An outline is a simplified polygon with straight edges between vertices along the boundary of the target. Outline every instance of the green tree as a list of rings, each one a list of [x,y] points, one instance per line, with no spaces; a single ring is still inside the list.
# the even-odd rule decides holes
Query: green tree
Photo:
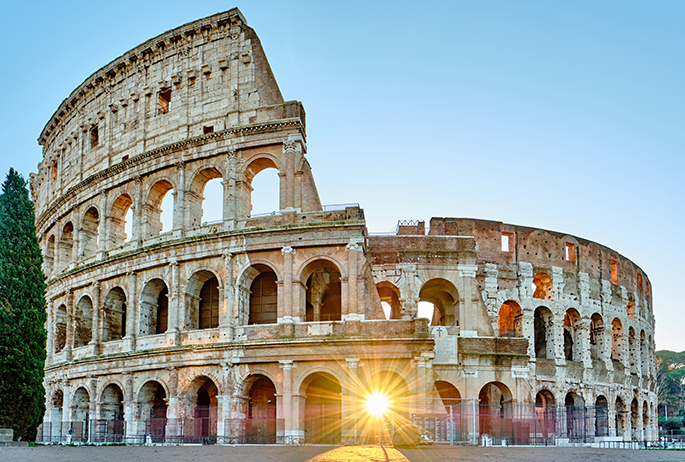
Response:
[[[29,196],[24,178],[11,168],[2,187],[0,198],[0,428],[13,428],[15,439],[34,440],[45,411],[43,382],[46,353],[46,334],[44,326],[46,320],[45,301],[45,277],[41,269],[42,257],[36,236],[34,208]]]

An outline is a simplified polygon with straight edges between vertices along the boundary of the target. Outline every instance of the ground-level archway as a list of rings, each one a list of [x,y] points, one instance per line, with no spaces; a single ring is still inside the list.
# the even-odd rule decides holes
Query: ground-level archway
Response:
[[[341,386],[337,379],[328,374],[316,373],[306,379],[302,387],[305,397],[304,422],[305,442],[316,444],[339,444],[341,439]]]

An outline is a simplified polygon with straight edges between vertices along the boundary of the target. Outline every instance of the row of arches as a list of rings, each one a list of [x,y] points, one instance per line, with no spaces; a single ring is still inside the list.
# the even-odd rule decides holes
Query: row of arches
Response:
[[[177,185],[184,179],[170,175],[159,177],[144,190],[139,193],[129,188],[105,198],[101,197],[98,203],[87,206],[79,222],[77,216],[63,224],[56,230],[49,233],[43,248],[45,273],[48,275],[66,270],[70,264],[89,258],[99,251],[106,251],[124,244],[133,238],[145,240],[175,229],[188,229],[224,220],[224,176],[218,168],[210,167],[197,170],[186,188],[180,191]],[[238,219],[248,218],[253,211],[252,191],[258,189],[271,199],[266,201],[260,194],[256,210],[270,211],[279,210],[279,177],[271,172],[260,173],[264,170],[279,170],[277,160],[267,157],[260,157],[251,161],[243,171],[242,212]],[[136,207],[140,212],[134,213]]]
[[[563,345],[562,352],[564,359],[571,361],[583,361],[586,353],[590,359],[602,359],[605,354],[613,361],[624,362],[624,355],[628,353],[627,364],[632,368],[636,368],[644,373],[648,372],[651,355],[652,338],[643,329],[638,336],[634,327],[629,326],[627,338],[627,353],[624,348],[625,335],[623,331],[623,325],[620,319],[614,318],[611,323],[611,335],[606,329],[603,318],[598,312],[591,316],[587,329],[579,312],[572,308],[565,311],[562,325],[557,325],[552,311],[543,305],[534,310],[533,325],[533,339],[535,358],[552,359],[556,358],[555,345],[555,329],[561,329]],[[508,300],[501,305],[498,315],[498,335],[502,337],[524,337],[523,323],[524,316],[520,306],[516,301]]]
[[[417,316],[429,318],[431,326],[450,326],[459,325],[459,314],[460,300],[459,293],[453,282],[443,278],[432,278],[423,283],[418,294],[418,307]],[[383,309],[387,319],[400,319],[407,314],[403,312],[400,291],[395,285],[388,281],[381,281],[376,285]]]

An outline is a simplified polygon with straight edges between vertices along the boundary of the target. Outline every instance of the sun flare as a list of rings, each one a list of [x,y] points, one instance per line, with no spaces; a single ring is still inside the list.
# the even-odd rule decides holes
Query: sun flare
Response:
[[[369,413],[375,416],[382,416],[387,410],[389,406],[389,401],[387,396],[379,392],[375,392],[368,396],[366,402],[366,406]]]

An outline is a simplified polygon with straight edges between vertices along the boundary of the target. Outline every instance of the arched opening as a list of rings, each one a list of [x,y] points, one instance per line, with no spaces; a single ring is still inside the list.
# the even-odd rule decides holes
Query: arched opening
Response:
[[[197,227],[203,224],[217,222],[223,220],[223,195],[222,174],[215,168],[209,168],[199,172],[192,181],[190,188],[186,196],[189,212],[189,223],[190,227]]]
[[[250,216],[258,216],[268,214],[273,214],[280,210],[280,181],[279,170],[272,168],[266,168],[255,175],[250,184],[251,189],[250,194]]]
[[[321,444],[339,444],[341,437],[341,386],[335,378],[327,374],[317,373],[307,379],[308,385],[302,387],[305,397],[305,408],[304,417],[305,439],[306,443]]]
[[[306,314],[305,319],[308,321],[341,321],[342,311],[341,284],[341,275],[337,267],[329,261],[325,260],[318,260],[308,264],[303,273],[306,279]]]
[[[615,403],[615,412],[616,410],[615,420],[616,436],[621,437],[625,436],[625,406],[622,399],[618,396]]]
[[[536,274],[533,280],[532,290],[534,291],[533,298],[536,298],[546,300],[553,300],[553,283],[551,277],[547,273],[541,272]]]
[[[534,311],[534,336],[535,352],[536,358],[545,359],[554,359],[554,341],[552,315],[551,311],[548,308],[540,306]]]
[[[566,310],[564,317],[564,349],[565,359],[569,361],[582,361],[582,350],[583,344],[581,334],[581,317],[577,310],[573,309]]]
[[[127,310],[125,293],[121,287],[114,287],[108,293],[104,300],[103,313],[103,340],[104,342],[122,339],[126,334],[126,320]]]
[[[277,310],[278,302],[277,278],[276,273],[264,265],[259,265],[252,268],[261,272],[255,276],[250,287],[250,307],[248,324],[272,324],[276,323],[278,314]]]
[[[631,296],[626,307],[626,310],[628,318],[632,320],[635,320],[636,316],[636,305],[634,300]]]
[[[498,337],[518,337],[522,336],[522,311],[519,305],[514,301],[506,301],[501,305],[498,316]]]
[[[78,301],[76,309],[77,315],[74,321],[74,347],[78,347],[86,345],[92,340],[92,330],[93,306],[91,298],[88,295],[84,296]]]
[[[639,422],[640,416],[638,406],[638,402],[635,397],[631,402],[631,409],[630,413],[631,417],[631,440],[638,440],[639,436]]]
[[[591,360],[600,359],[604,348],[604,325],[602,316],[597,313],[594,313],[591,318],[590,341],[590,346]]]
[[[553,395],[549,390],[543,389],[536,394],[535,402],[536,420],[535,426],[538,432],[542,435],[543,439],[552,438],[554,435],[556,427],[556,412],[555,399]]]
[[[195,413],[197,436],[205,437],[215,437],[217,433],[216,423],[218,406],[217,389],[216,385],[211,380],[207,379],[199,389],[197,393]],[[207,442],[213,442],[211,439]]]
[[[46,251],[44,258],[45,274],[49,277],[52,273],[54,269],[55,249],[56,246],[55,241],[55,237],[53,233],[48,239]]]
[[[511,407],[512,399],[512,395],[508,387],[500,382],[489,382],[479,391],[479,417],[480,435],[486,434],[496,438],[508,437],[511,433],[511,419],[512,411]]]
[[[434,306],[434,310],[431,322],[431,326],[449,326],[458,325],[459,319],[459,296],[455,286],[450,281],[440,278],[435,278],[424,283],[419,293],[419,299],[423,302],[431,302]]]
[[[638,364],[638,359],[639,354],[636,336],[634,328],[630,326],[628,335],[629,355],[629,362],[631,368],[636,369]]]
[[[160,180],[153,185],[149,192],[147,200],[143,209],[143,217],[145,229],[145,235],[149,237],[156,236],[163,232],[171,230],[167,220],[167,225],[168,229],[165,229],[165,224],[162,215],[165,208],[171,208],[167,212],[171,211],[173,217],[173,186],[168,180]]]
[[[96,254],[98,247],[98,241],[99,221],[100,219],[98,210],[94,207],[90,207],[84,215],[82,227],[80,231],[81,249],[81,256],[87,258]]]
[[[111,247],[117,246],[122,244],[129,240],[131,236],[126,230],[128,222],[131,220],[129,213],[131,211],[132,199],[128,194],[122,194],[114,201],[108,219],[108,230],[109,238],[108,240]]]
[[[190,279],[187,286],[186,294],[186,325],[192,329],[202,329],[219,327],[219,280],[211,271],[203,270],[194,274]]]
[[[145,421],[146,433],[151,435],[153,442],[159,443],[164,441],[166,427],[167,407],[167,400],[166,393],[162,385],[155,381],[148,381],[140,390],[137,404],[140,417],[141,420]]]
[[[270,212],[281,210],[280,195],[280,179],[278,166],[271,158],[263,157],[251,161],[244,171],[243,194],[242,192],[243,202],[242,206],[244,213],[244,218]],[[276,169],[275,174],[271,169]],[[258,192],[253,195],[254,190]]]
[[[612,343],[611,360],[621,362],[623,355],[623,336],[622,325],[621,321],[616,317],[612,322]]]
[[[121,389],[116,384],[110,384],[103,391],[100,402],[100,420],[102,421],[98,427],[98,440],[102,440],[102,437],[106,436],[106,442],[119,442],[123,440],[124,436],[124,413],[123,394]]]
[[[401,319],[401,307],[399,293],[399,289],[390,282],[384,281],[376,285],[381,302],[386,318],[387,319]]]
[[[250,378],[251,383],[247,395],[249,397],[248,402],[245,430],[245,443],[252,444],[271,444],[276,442],[277,419],[276,410],[276,389],[272,381],[268,378],[262,375],[257,375]]]
[[[146,283],[141,294],[140,303],[140,335],[143,336],[165,333],[168,327],[168,289],[166,284],[162,279],[156,278]]]
[[[53,340],[54,352],[58,353],[63,350],[66,345],[67,319],[67,311],[66,306],[62,303],[55,311],[54,329]]]
[[[63,408],[64,396],[62,389],[56,389],[52,394],[50,401],[49,420],[51,423],[51,434],[53,442],[55,437],[60,438],[61,436],[61,430],[62,422],[64,419],[64,412]]]
[[[643,435],[639,435],[641,440],[648,440],[650,432],[649,431],[649,406],[646,400],[645,402],[644,400],[642,408],[642,423]]]
[[[608,402],[605,396],[599,395],[595,402],[595,436],[600,437],[609,436],[608,406]]]
[[[67,222],[63,228],[59,244],[59,250],[58,261],[60,266],[59,270],[62,271],[66,269],[72,260],[73,253],[73,234],[74,228],[72,222]]]
[[[89,420],[91,419],[90,412],[90,399],[88,391],[83,387],[79,387],[74,393],[71,405],[71,421],[67,430],[73,429],[72,442],[88,441]]]
[[[586,411],[584,400],[581,395],[574,392],[570,392],[566,394],[565,401],[566,414],[567,436],[571,441],[579,441],[585,439],[585,431],[586,427],[585,423]]]
[[[386,413],[382,416],[384,420],[381,430],[381,437],[383,441],[390,441],[394,431],[405,425],[412,423],[411,418],[411,399],[409,395],[409,388],[405,379],[396,372],[388,371],[380,371],[372,376],[365,383],[369,397],[378,394],[385,396],[388,400],[388,408]],[[368,422],[367,433],[367,438],[370,442],[375,441],[375,435],[378,435],[379,429],[379,424],[373,419]]]

